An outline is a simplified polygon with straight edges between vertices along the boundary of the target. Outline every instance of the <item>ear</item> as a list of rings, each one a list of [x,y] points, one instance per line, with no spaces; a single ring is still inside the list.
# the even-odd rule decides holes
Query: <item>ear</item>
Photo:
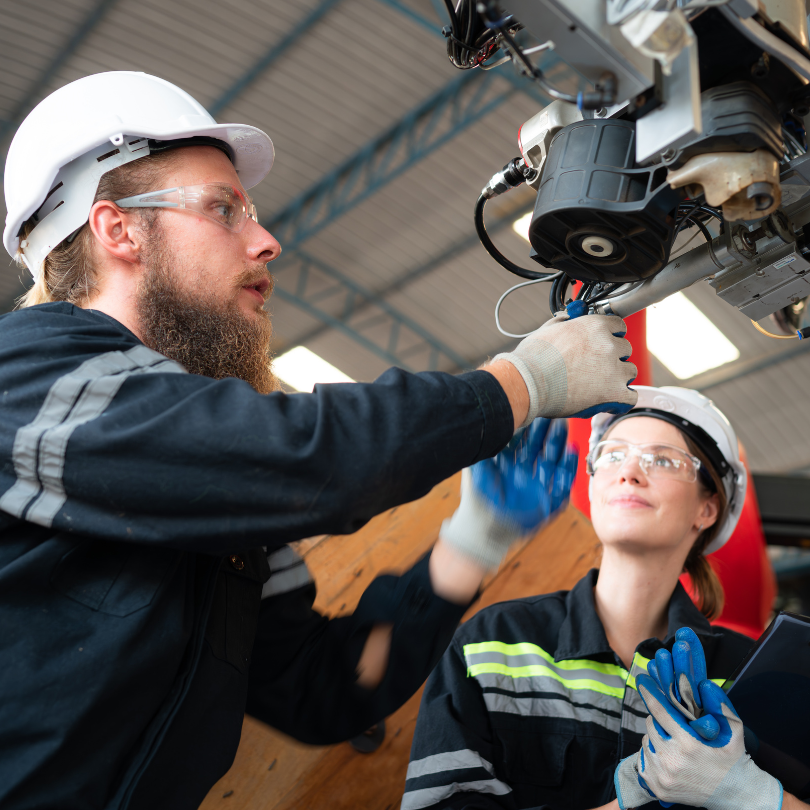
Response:
[[[719,517],[719,497],[717,493],[714,493],[703,500],[696,522],[695,528],[702,524],[704,530],[715,524]]]
[[[92,206],[89,217],[89,224],[99,246],[110,255],[123,261],[134,264],[140,260],[143,239],[136,216],[127,210],[120,209],[112,201],[100,200]]]

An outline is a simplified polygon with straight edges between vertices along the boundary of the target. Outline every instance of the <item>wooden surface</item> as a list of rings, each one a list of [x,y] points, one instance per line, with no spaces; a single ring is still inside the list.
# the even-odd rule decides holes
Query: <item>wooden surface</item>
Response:
[[[245,717],[240,744],[233,767],[213,788],[202,805],[203,810],[393,810],[399,807],[422,690],[387,720],[387,734],[381,748],[371,754],[359,754],[346,743],[322,748],[300,744],[250,717]],[[317,609],[331,617],[352,611],[369,582],[381,572],[402,572],[416,561],[435,543],[442,520],[451,515],[458,504],[459,475],[438,485],[425,498],[382,514],[354,535],[312,538],[297,544],[318,585]],[[588,520],[571,506],[532,539],[513,550],[497,574],[487,582],[482,595],[465,618],[485,606],[508,599],[569,588],[597,561],[598,543]]]

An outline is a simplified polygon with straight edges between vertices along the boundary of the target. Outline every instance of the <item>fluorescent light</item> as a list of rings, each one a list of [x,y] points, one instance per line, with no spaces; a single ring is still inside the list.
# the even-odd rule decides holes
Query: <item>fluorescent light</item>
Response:
[[[297,391],[311,392],[315,384],[324,383],[337,383],[356,382],[341,371],[308,349],[302,346],[298,346],[277,358],[273,362],[273,371],[281,380]]]
[[[515,232],[522,237],[528,242],[529,240],[529,227],[533,216],[533,212],[529,212],[515,221],[512,226]]]
[[[647,309],[647,344],[649,351],[679,379],[687,379],[708,370],[736,360],[740,355],[739,350],[727,338],[684,294],[680,292]]]

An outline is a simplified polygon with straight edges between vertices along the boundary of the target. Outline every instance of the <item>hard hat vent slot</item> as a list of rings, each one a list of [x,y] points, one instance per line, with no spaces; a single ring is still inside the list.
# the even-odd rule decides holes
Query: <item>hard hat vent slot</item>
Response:
[[[120,153],[120,150],[117,148],[100,156],[97,159],[98,162],[101,162]]]

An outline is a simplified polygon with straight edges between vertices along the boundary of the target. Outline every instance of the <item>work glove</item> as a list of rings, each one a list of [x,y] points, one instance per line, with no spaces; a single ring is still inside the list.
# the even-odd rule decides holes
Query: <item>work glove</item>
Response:
[[[669,700],[671,705],[680,711],[688,721],[690,726],[705,739],[712,740],[716,739],[720,731],[719,723],[713,715],[704,712],[697,685],[708,677],[705,656],[701,642],[691,628],[685,627],[677,630],[672,652],[662,649],[657,652],[654,660],[649,663],[647,670],[649,675]]]
[[[523,426],[529,425],[537,416],[550,417],[570,416],[588,418],[599,412],[625,413],[637,403],[637,393],[627,387],[637,376],[637,367],[628,361],[633,347],[625,338],[626,324],[619,316],[591,315],[577,316],[581,308],[569,306],[569,310],[558,314],[524,339],[512,352],[496,355],[493,360],[505,359],[512,363],[521,375],[529,392],[529,410]],[[582,305],[581,301],[571,302]]]
[[[577,468],[577,453],[566,448],[567,425],[564,420],[537,419],[529,428],[518,431],[503,451],[493,458],[484,460],[462,471],[461,502],[454,515],[443,523],[440,536],[445,542],[484,568],[495,571],[512,544],[520,538],[534,532],[567,501]]]
[[[743,738],[743,724],[721,687],[706,678],[697,685],[697,695],[704,712],[711,714],[718,721],[719,732],[715,740],[706,740],[695,730],[679,708],[674,707],[649,675],[640,675],[637,679],[637,688],[651,715],[647,720],[647,734],[643,737],[641,750],[621,762],[616,770],[614,780],[620,808],[637,807],[656,798],[663,804],[677,803],[714,810],[781,810],[783,790],[780,782],[757,767],[745,750]]]

